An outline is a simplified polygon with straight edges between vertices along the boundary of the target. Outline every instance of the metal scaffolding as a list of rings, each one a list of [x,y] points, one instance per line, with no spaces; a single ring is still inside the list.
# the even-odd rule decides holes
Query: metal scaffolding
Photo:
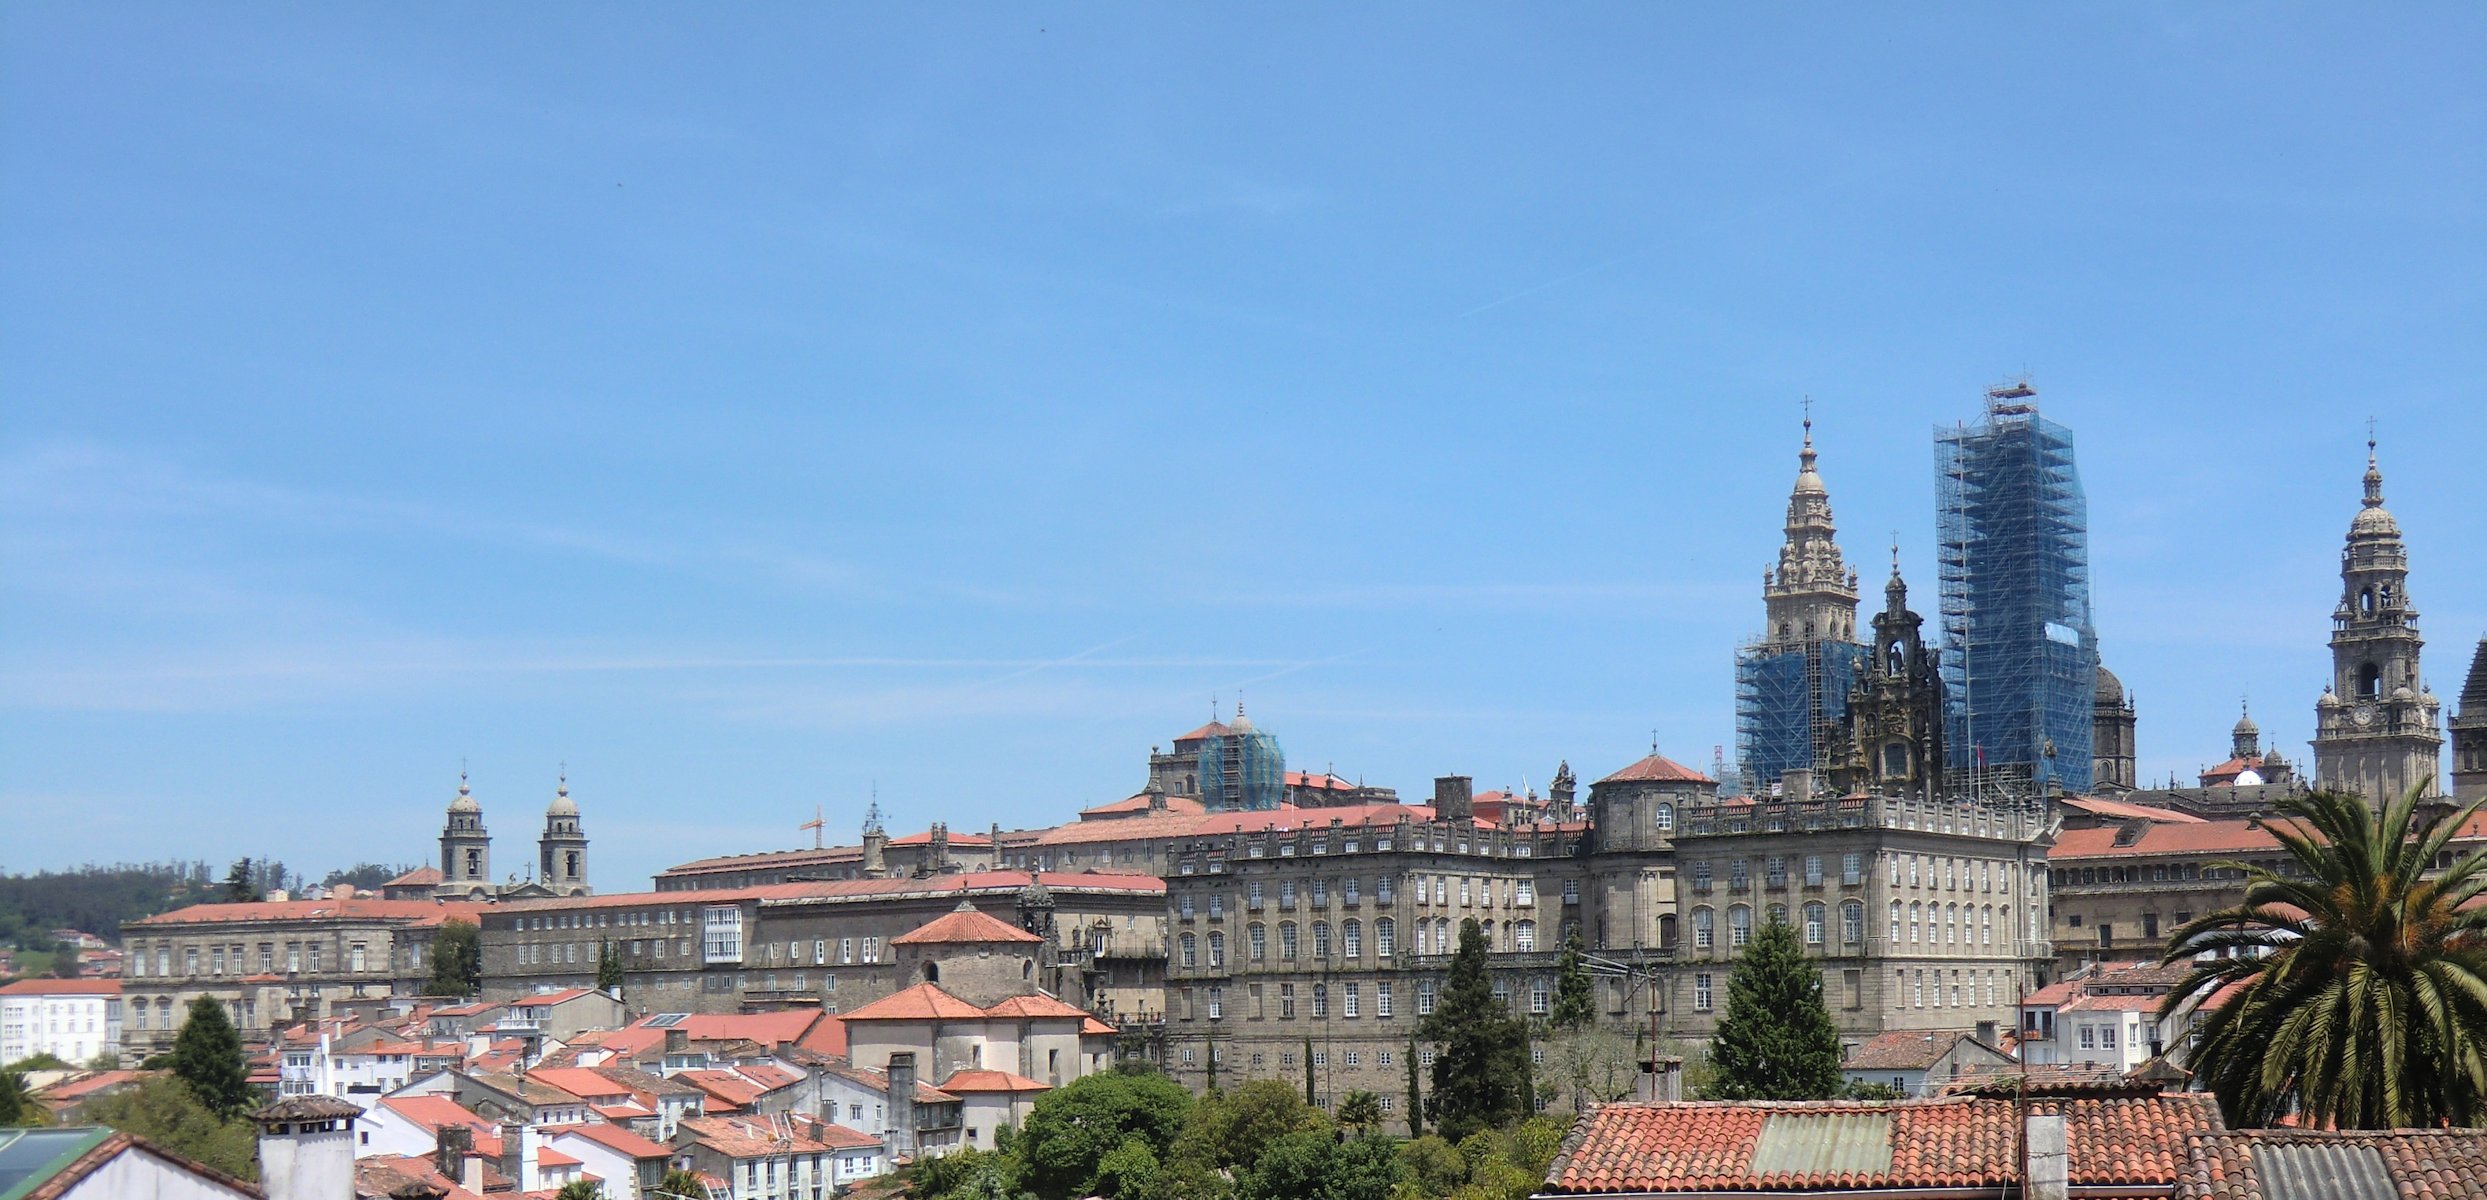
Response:
[[[1739,765],[1754,795],[1769,795],[1784,771],[1795,769],[1827,771],[1852,688],[1872,650],[1849,642],[1815,641],[1796,646],[1759,642],[1740,648],[1736,666],[1736,709]]]
[[[1982,423],[1936,428],[1942,669],[1948,692],[1947,739],[1956,779],[1967,779],[1973,792],[2057,784],[2071,793],[2092,786],[2092,722],[2098,660],[2089,591],[2085,497],[2078,477],[2070,430],[2038,416],[2034,391],[2024,382],[1991,389]]]
[[[1278,808],[1285,793],[1285,770],[1283,754],[1275,736],[1239,720],[1241,727],[1203,739],[1199,753],[1199,781],[1202,804],[1210,812],[1268,810]]]

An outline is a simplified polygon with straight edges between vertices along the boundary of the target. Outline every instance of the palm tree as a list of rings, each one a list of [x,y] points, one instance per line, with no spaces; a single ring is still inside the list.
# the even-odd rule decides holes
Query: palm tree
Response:
[[[2202,1020],[2190,1066],[2233,1126],[2264,1126],[2287,1116],[2317,1127],[2377,1129],[2487,1123],[2487,904],[2475,903],[2487,888],[2487,847],[2469,852],[2429,879],[2425,874],[2487,800],[2431,821],[2415,819],[2420,791],[2414,790],[2378,810],[2356,795],[2320,791],[2278,802],[2286,818],[2265,826],[2295,862],[2287,875],[2234,861],[2214,865],[2239,871],[2247,881],[2242,903],[2191,921],[2173,933],[2164,963],[2213,952],[2236,956],[2203,959],[2158,1008],[2163,1019],[2227,992]]]

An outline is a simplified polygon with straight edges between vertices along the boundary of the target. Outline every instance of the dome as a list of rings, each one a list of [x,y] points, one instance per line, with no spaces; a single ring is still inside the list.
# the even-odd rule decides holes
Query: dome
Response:
[[[2318,709],[2330,709],[2337,708],[2340,702],[2335,694],[2327,689],[2317,701]]]
[[[2261,774],[2250,768],[2239,772],[2234,781],[2234,785],[2240,787],[2261,786],[2265,781]]]
[[[1229,730],[1236,734],[1244,734],[1252,732],[1254,725],[1248,717],[1239,711],[1234,720],[1228,724]]]
[[[472,796],[465,778],[462,774],[457,794],[449,806],[449,812],[456,813],[480,814],[480,805]]]
[[[556,796],[547,809],[547,816],[579,816],[579,811],[575,803],[570,797],[566,787],[566,778],[557,788]]]
[[[2249,715],[2242,715],[2232,728],[2232,735],[2238,738],[2244,738],[2250,736],[2259,737],[2259,728]]]
[[[2395,688],[2391,694],[2391,698],[2395,700],[2407,700],[2414,699],[2415,695],[2412,690],[2407,684],[2403,683]]]
[[[2125,699],[2126,694],[2121,680],[2111,671],[2101,664],[2095,671],[2095,701],[2101,705],[2120,705]]]
[[[2353,519],[2350,529],[2351,536],[2399,536],[2396,519],[2384,508],[2378,506],[2361,509]]]

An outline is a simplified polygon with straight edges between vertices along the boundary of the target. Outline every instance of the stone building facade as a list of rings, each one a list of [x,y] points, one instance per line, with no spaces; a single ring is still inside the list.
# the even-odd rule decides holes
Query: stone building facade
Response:
[[[2421,636],[2418,613],[2408,591],[2408,556],[2397,521],[2384,506],[2382,479],[2371,439],[2362,506],[2351,524],[2341,558],[2342,595],[2333,615],[2333,680],[2318,701],[2314,776],[2318,786],[2347,790],[2373,798],[2396,798],[2413,787],[2437,794],[2442,741],[2440,705],[2420,673]]]
[[[588,880],[588,839],[584,833],[579,808],[569,794],[565,775],[557,784],[555,797],[547,807],[545,826],[538,843],[538,856],[523,878],[515,872],[504,879],[494,878],[491,855],[492,843],[480,802],[474,798],[467,778],[462,771],[456,795],[449,804],[439,842],[438,881],[430,883],[432,897],[472,903],[486,902],[506,897],[587,895],[591,890]],[[412,873],[390,883],[392,896],[415,898],[408,889],[418,878]]]

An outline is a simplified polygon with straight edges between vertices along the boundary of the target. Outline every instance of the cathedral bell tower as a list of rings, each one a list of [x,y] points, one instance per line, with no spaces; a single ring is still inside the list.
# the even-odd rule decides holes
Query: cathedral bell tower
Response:
[[[587,873],[587,840],[581,828],[579,809],[567,791],[565,774],[557,786],[556,796],[547,809],[545,831],[539,843],[539,881],[556,895],[579,896],[588,894]]]
[[[1845,794],[1865,793],[1933,800],[1941,797],[1944,756],[1944,688],[1936,652],[1922,637],[1923,618],[1908,608],[1895,548],[1892,574],[1886,585],[1886,609],[1872,619],[1875,638],[1872,658],[1853,689],[1840,739],[1842,753],[1833,773],[1833,785]]]
[[[462,771],[456,796],[448,806],[444,830],[440,840],[442,881],[436,894],[446,898],[472,899],[487,898],[494,890],[490,859],[490,836],[484,825],[480,805],[472,796],[466,774]]]
[[[2418,617],[2407,590],[2408,561],[2400,529],[2384,505],[2381,478],[2371,437],[2362,508],[2350,525],[2342,557],[2343,595],[2335,611],[2331,643],[2335,679],[2317,703],[2317,731],[2313,741],[2316,786],[2356,792],[2376,803],[2392,801],[2415,786],[2430,796],[2439,792],[2438,763],[2443,740],[2439,703],[2420,677],[2421,638]]]

